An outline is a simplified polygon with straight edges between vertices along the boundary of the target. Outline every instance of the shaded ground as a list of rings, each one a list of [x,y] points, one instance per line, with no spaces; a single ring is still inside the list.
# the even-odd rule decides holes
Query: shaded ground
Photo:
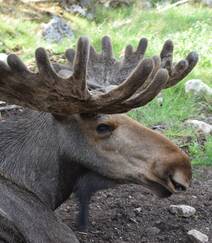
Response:
[[[100,243],[104,242],[119,243],[138,243],[142,242],[149,243],[156,243],[160,242],[167,243],[185,243],[189,242],[185,232],[191,229],[197,229],[209,236],[209,242],[212,242],[212,167],[200,168],[194,167],[194,178],[192,188],[184,195],[173,196],[169,199],[160,200],[140,186],[130,185],[97,193],[95,197],[93,197],[91,206],[90,219],[90,224],[88,234],[79,233],[76,229],[75,218],[77,210],[77,206],[74,197],[70,199],[57,210],[58,216],[76,232],[81,242],[91,242]],[[183,218],[170,214],[168,211],[170,204],[185,204],[190,205],[196,208],[197,212],[195,216],[191,218]]]

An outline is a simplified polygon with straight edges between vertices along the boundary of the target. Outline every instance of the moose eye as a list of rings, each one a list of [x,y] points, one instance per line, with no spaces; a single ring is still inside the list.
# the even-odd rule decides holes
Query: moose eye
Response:
[[[97,133],[102,134],[108,133],[109,131],[109,133],[113,131],[113,130],[112,126],[105,124],[99,124],[96,128]]]

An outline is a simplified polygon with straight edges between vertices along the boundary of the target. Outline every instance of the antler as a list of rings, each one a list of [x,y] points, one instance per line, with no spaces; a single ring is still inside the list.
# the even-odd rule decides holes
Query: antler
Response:
[[[169,74],[169,80],[167,83],[165,88],[167,88],[175,85],[181,80],[187,76],[195,66],[196,65],[198,60],[198,56],[197,53],[193,52],[189,53],[186,59],[180,61],[176,64],[175,65],[172,63],[173,59],[173,51],[174,47],[172,42],[171,40],[167,40],[164,45],[160,55],[162,62],[162,63],[161,67],[165,68],[168,70]]]
[[[177,65],[173,66],[172,61],[173,49],[173,45],[171,41],[166,42],[161,53],[161,58],[157,57],[144,59],[144,54],[147,47],[147,40],[142,38],[135,52],[131,46],[127,46],[123,60],[119,62],[113,58],[112,46],[109,38],[105,36],[102,40],[102,53],[98,54],[93,47],[89,45],[88,39],[81,37],[78,42],[76,52],[72,49],[66,50],[66,56],[69,62],[69,66],[62,66],[59,64],[51,64],[45,51],[43,48],[38,48],[35,53],[38,69],[38,73],[30,72],[27,68],[17,56],[13,54],[9,55],[7,61],[8,65],[0,61],[0,94],[1,100],[33,109],[62,115],[66,115],[76,113],[119,113],[126,112],[135,107],[142,106],[151,100],[163,89],[174,85],[188,74],[196,64],[198,59],[197,54],[191,52],[185,60],[180,61]]]

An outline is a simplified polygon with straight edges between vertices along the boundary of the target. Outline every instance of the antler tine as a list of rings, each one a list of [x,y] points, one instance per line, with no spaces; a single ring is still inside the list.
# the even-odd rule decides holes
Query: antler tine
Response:
[[[169,82],[167,84],[166,88],[168,88],[175,85],[181,80],[185,78],[192,70],[196,65],[198,61],[198,55],[196,52],[192,52],[190,53],[189,53],[185,60],[180,60],[182,61],[178,62],[174,68],[173,73],[170,78]]]
[[[144,55],[146,51],[148,44],[148,40],[145,38],[141,38],[138,45],[136,52],[136,53],[140,55]]]
[[[45,49],[40,47],[40,48],[37,49],[35,53],[36,60],[39,72],[39,75],[45,77],[45,80],[48,85],[54,85],[58,78],[58,76],[54,70],[53,66],[52,65],[49,60],[48,56],[45,50]]]
[[[113,53],[111,41],[109,37],[108,36],[104,36],[102,39],[102,53],[103,57],[110,59],[113,57]]]
[[[143,58],[144,55],[146,51],[148,44],[148,40],[145,38],[141,38],[137,47],[136,51],[134,52],[133,53],[133,49],[132,45],[127,45],[126,49],[125,47],[124,63],[127,63],[128,62],[130,58],[139,59]]]
[[[74,60],[74,70],[73,77],[81,82],[82,87],[85,88],[86,84],[86,78],[87,66],[89,55],[89,42],[87,38],[85,37],[81,37],[78,41],[77,45],[77,49],[76,54]]]
[[[174,46],[172,41],[170,40],[168,40],[165,42],[160,55],[162,63],[162,67],[167,69],[169,72],[170,74],[172,70],[171,71],[172,66],[173,54]]]
[[[128,59],[133,53],[133,49],[132,45],[127,45],[126,49],[125,47],[125,52],[124,59]]]
[[[87,88],[86,77],[87,71],[87,67],[89,56],[90,47],[88,39],[85,37],[80,37],[77,44],[77,48],[74,60],[74,70],[73,74],[71,78],[77,88],[78,92],[78,98],[83,100],[87,100],[90,96],[90,94]]]
[[[24,73],[29,72],[29,71],[25,64],[14,54],[10,54],[7,59],[8,64],[13,71],[13,72],[18,73]]]
[[[160,55],[161,57],[162,63],[161,65],[162,67],[167,69],[170,77],[165,88],[168,88],[174,85],[175,85],[181,80],[194,68],[198,61],[198,57],[197,53],[193,52],[192,52],[187,56],[185,60],[182,60],[179,62],[174,66],[173,65],[173,54],[174,46],[172,41],[170,40],[168,40],[165,42]]]
[[[30,80],[33,75],[16,55],[12,54],[10,54],[7,58],[7,64],[5,63],[0,61],[0,93],[1,99],[6,101],[10,103],[14,103],[18,105],[22,105],[28,100],[32,101],[32,90],[35,85],[35,84],[34,80]],[[27,92],[24,96],[22,92]],[[29,104],[28,108],[31,105]]]

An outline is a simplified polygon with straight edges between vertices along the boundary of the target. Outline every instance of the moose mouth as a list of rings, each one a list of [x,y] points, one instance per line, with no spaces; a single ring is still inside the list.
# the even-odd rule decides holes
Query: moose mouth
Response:
[[[157,182],[153,181],[149,179],[146,179],[148,184],[147,187],[153,191],[158,197],[163,198],[169,197],[174,193],[180,193],[186,190],[186,186],[183,185],[175,180],[174,180],[172,176],[169,176],[168,180],[167,180],[168,182],[166,186]]]
[[[170,188],[170,190],[168,189],[164,186],[158,183],[151,180],[147,179],[147,185],[146,185],[148,189],[149,189],[160,198],[165,198],[170,197],[173,193],[173,192]]]

